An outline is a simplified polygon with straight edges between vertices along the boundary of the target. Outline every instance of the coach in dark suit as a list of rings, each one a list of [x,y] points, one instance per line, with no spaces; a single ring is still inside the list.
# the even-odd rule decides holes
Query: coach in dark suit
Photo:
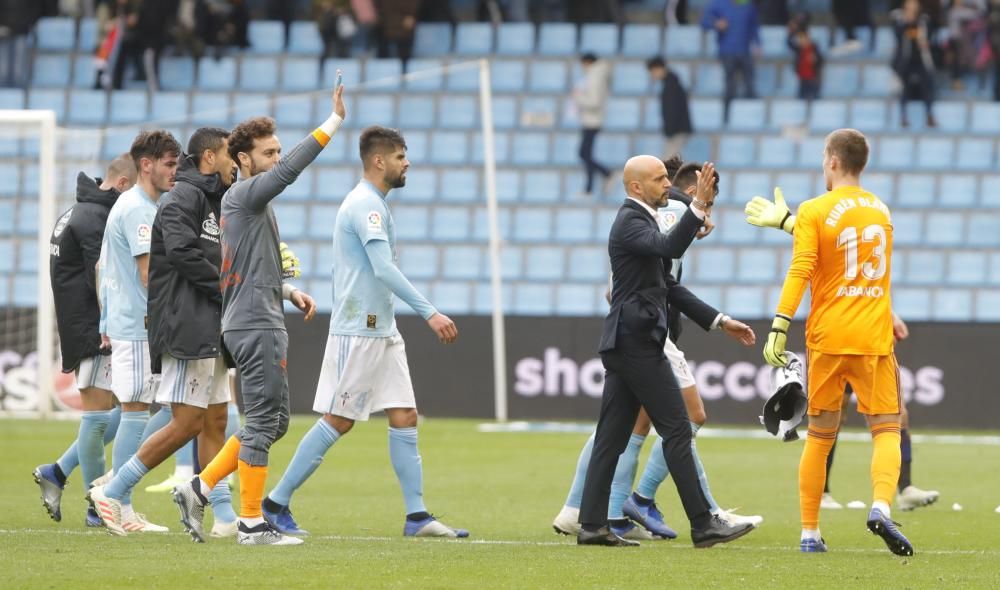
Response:
[[[662,350],[668,334],[667,303],[703,325],[720,326],[736,338],[753,343],[753,333],[748,327],[714,311],[668,275],[670,260],[681,257],[696,235],[714,201],[714,167],[707,163],[700,174],[695,199],[669,235],[660,233],[656,220],[656,209],[666,204],[670,184],[663,162],[654,156],[635,156],[626,163],[623,179],[628,197],[620,209],[609,236],[609,251],[613,279],[610,311],[605,321],[599,349],[606,372],[601,410],[581,505],[578,544],[625,546],[638,545],[612,534],[606,524],[611,481],[619,456],[623,452],[641,405],[645,408],[657,432],[664,438],[664,452],[689,521],[695,546],[706,547],[735,539],[752,530],[752,525],[732,526],[711,514],[709,504],[702,491],[691,452],[691,429],[680,389]]]

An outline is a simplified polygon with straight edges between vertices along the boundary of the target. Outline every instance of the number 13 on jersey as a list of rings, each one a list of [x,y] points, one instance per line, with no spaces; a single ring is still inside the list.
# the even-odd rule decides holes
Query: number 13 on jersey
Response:
[[[887,242],[885,228],[878,224],[865,226],[861,231],[861,243],[873,243],[870,258],[860,265],[860,269],[865,278],[873,281],[881,279],[885,275],[888,268],[888,262],[885,253]],[[837,238],[837,248],[844,250],[845,263],[844,276],[845,280],[854,281],[858,276],[859,267],[858,260],[859,254],[858,227],[850,226],[843,229]]]

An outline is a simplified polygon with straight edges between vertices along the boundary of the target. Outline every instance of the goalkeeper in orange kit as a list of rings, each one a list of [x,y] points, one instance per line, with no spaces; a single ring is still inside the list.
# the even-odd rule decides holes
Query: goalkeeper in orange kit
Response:
[[[803,528],[800,547],[803,552],[827,551],[818,526],[819,506],[826,474],[826,460],[839,429],[842,395],[849,383],[857,395],[859,412],[865,415],[872,433],[874,446],[871,469],[874,499],[867,523],[869,530],[881,537],[895,555],[913,555],[913,547],[890,518],[890,505],[900,472],[900,398],[898,368],[893,351],[894,342],[890,292],[890,267],[893,231],[889,209],[874,195],[860,188],[860,176],[868,160],[869,147],[866,138],[858,131],[843,128],[828,135],[822,164],[828,192],[803,203],[794,219],[788,212],[778,226],[794,224],[794,252],[764,353],[767,362],[778,367],[786,364],[785,347],[788,327],[808,284],[813,298],[806,328],[809,399],[809,430],[799,469],[800,504]]]

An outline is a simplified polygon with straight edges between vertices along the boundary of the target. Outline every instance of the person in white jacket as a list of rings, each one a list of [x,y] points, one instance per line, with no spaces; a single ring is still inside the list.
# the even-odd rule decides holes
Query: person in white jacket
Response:
[[[582,129],[579,155],[584,165],[586,180],[583,196],[590,198],[593,191],[594,174],[598,171],[606,180],[611,178],[611,170],[594,160],[593,153],[595,139],[603,125],[610,86],[611,70],[609,63],[596,57],[593,53],[585,53],[581,58],[584,77],[573,90],[573,100],[576,106]]]

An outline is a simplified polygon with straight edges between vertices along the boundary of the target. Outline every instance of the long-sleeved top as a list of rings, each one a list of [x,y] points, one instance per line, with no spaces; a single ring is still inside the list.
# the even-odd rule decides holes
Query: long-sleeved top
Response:
[[[257,329],[284,329],[281,256],[279,249],[280,240],[277,220],[270,202],[298,178],[299,174],[317,157],[330,138],[318,130],[302,140],[268,171],[237,182],[225,194],[222,200],[221,236],[222,262],[220,281],[223,297],[222,332]]]
[[[578,110],[581,126],[586,129],[596,129],[601,127],[604,121],[608,96],[610,92],[610,81],[611,73],[610,64],[603,60],[598,60],[590,65],[585,74],[583,79],[573,95],[574,101]]]
[[[760,29],[756,5],[752,0],[712,0],[711,4],[707,7],[703,14],[701,23],[703,28],[717,31],[718,55],[723,56],[750,56],[751,45],[760,45],[759,33]],[[724,19],[727,23],[725,30],[721,31],[716,30],[716,23],[720,19]]]
[[[678,134],[689,134],[694,132],[689,110],[688,95],[676,73],[668,69],[663,84],[660,98],[661,102],[662,131],[664,136],[668,137]]]
[[[59,218],[53,230],[50,242],[50,272],[61,351],[63,372],[70,372],[76,369],[82,360],[99,354],[101,341],[99,329],[100,313],[95,286],[96,264],[99,258],[108,215],[120,193],[116,189],[100,190],[100,179],[95,180],[80,172],[77,179],[77,203]]]

